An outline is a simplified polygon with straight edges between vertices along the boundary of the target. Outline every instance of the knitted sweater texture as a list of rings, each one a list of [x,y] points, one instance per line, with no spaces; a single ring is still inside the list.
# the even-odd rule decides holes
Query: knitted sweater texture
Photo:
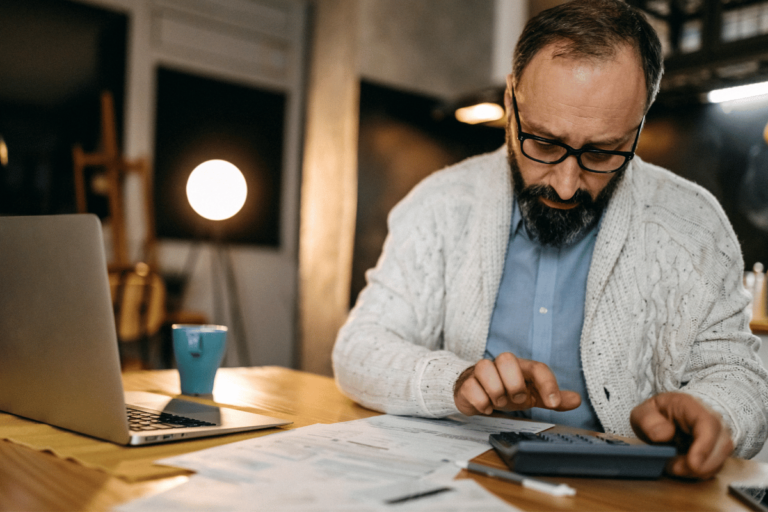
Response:
[[[606,432],[634,437],[629,420],[631,410],[647,398],[663,392],[678,391],[692,394],[723,415],[732,432],[737,456],[750,457],[759,451],[768,434],[768,376],[756,353],[760,340],[749,332],[750,297],[742,285],[743,262],[738,241],[720,205],[708,191],[663,169],[634,158],[605,212],[597,240],[587,283],[585,311],[580,350],[590,400]],[[464,370],[482,358],[505,261],[513,203],[512,185],[505,147],[495,152],[475,157],[435,173],[416,186],[389,214],[389,233],[378,265],[366,274],[368,282],[338,336],[332,356],[337,384],[346,395],[366,407],[393,414],[441,417],[458,412],[453,399],[453,384]]]

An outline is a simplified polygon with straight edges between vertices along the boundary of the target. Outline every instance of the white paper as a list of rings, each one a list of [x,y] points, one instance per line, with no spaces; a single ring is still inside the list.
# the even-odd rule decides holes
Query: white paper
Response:
[[[459,470],[452,464],[456,460],[468,460],[488,450],[488,433],[506,430],[542,431],[552,425],[497,418],[463,416],[440,420],[384,415],[365,419],[327,425],[318,424],[165,459],[156,463],[186,468],[197,472],[186,484],[154,497],[139,500],[117,508],[121,512],[132,512],[142,510],[234,510],[253,509],[297,511],[350,510],[432,510],[430,503],[441,503],[435,510],[453,510],[444,506],[461,503],[464,510],[511,510],[508,506],[480,488],[452,481]],[[397,498],[397,486],[402,486],[404,496],[408,496],[414,485],[428,489],[451,488],[442,492],[389,505],[385,501]]]
[[[200,476],[194,476],[187,483],[159,495],[142,498],[115,508],[116,512],[213,512],[261,510],[279,512],[464,512],[514,512],[520,510],[498,498],[471,479],[452,481],[447,491],[394,504],[388,504],[354,494],[337,494],[316,488],[284,486],[274,489],[261,484],[230,484]]]
[[[260,459],[264,453],[274,457],[279,461],[296,461],[303,460],[324,451],[343,451],[376,458],[381,457],[387,459],[401,457],[405,460],[416,459],[425,462],[468,460],[490,449],[487,438],[490,433],[502,431],[515,431],[538,432],[550,428],[552,424],[521,421],[512,419],[477,416],[456,416],[449,419],[431,419],[383,415],[370,418],[326,425],[318,424],[157,461],[158,464],[170,465],[201,472],[221,466],[221,460],[227,460],[226,470],[242,474],[249,478],[264,468],[264,464],[273,465]]]
[[[508,418],[481,416],[466,416],[459,414],[448,417],[455,422],[465,424],[466,428],[481,430],[487,434],[504,431],[509,431],[533,433],[537,433],[553,427],[555,424]]]

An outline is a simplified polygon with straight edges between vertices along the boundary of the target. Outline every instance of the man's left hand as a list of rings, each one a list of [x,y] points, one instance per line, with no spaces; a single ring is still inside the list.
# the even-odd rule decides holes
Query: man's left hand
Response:
[[[656,395],[634,408],[630,417],[631,426],[640,439],[650,443],[667,443],[674,442],[682,452],[670,460],[666,467],[666,473],[680,477],[705,479],[712,478],[722,467],[726,459],[732,454],[734,447],[730,431],[718,413],[692,396],[684,393],[669,392]],[[690,444],[686,453],[684,449]]]

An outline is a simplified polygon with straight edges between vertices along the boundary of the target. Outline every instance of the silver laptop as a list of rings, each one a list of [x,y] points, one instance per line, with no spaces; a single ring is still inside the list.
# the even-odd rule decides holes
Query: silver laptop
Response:
[[[26,217],[0,217],[0,410],[87,435],[125,445],[141,445],[281,426],[292,422],[228,408],[219,408],[151,393],[123,392],[118,347],[100,221],[94,215],[58,215]],[[129,429],[127,407],[148,417],[160,415],[158,429],[142,430]]]

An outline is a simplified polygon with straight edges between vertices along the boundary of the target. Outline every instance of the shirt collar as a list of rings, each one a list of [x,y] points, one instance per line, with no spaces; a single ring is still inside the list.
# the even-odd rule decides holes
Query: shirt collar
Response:
[[[513,199],[513,210],[511,227],[511,231],[513,235],[518,233],[520,229],[524,229],[524,224],[521,211],[520,212],[519,204],[515,196]]]

